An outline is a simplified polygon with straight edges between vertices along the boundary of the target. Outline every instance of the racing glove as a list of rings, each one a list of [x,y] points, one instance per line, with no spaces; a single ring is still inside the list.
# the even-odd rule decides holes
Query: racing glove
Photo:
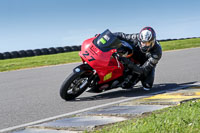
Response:
[[[144,73],[144,72],[143,68],[137,65],[133,62],[127,58],[123,57],[120,57],[119,60],[120,61],[124,64],[127,65],[128,69],[129,68],[134,72],[140,75],[143,75]]]

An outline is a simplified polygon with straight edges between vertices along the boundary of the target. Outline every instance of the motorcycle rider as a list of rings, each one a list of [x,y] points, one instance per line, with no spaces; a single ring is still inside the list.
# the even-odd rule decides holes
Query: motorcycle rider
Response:
[[[152,88],[154,80],[155,74],[155,68],[158,62],[161,58],[162,54],[162,49],[158,41],[156,41],[156,34],[153,28],[151,27],[145,27],[139,32],[141,33],[131,34],[126,34],[122,32],[117,32],[113,34],[116,36],[121,40],[125,41],[130,44],[133,48],[133,54],[131,58],[132,58],[137,61],[142,65],[139,66],[137,65],[133,62],[127,58],[121,57],[121,60],[135,73],[136,73],[140,75],[140,80],[142,84],[144,90],[150,90],[150,88]]]

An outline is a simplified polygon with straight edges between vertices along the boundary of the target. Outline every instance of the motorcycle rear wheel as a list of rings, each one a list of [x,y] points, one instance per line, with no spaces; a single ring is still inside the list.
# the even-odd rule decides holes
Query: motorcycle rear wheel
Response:
[[[60,94],[61,98],[67,101],[69,100],[73,100],[80,95],[87,89],[88,85],[88,77],[89,79],[88,75],[85,74],[85,72],[79,73],[81,72],[72,72],[65,80],[62,85],[60,89]]]

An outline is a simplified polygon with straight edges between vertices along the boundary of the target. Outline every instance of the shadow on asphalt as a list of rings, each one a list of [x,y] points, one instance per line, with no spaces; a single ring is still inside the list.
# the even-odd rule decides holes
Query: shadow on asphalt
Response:
[[[154,87],[149,91],[147,91],[143,90],[141,86],[136,87],[131,89],[116,89],[116,91],[114,91],[114,89],[111,91],[107,91],[100,93],[93,93],[95,94],[94,96],[86,97],[81,97],[81,96],[77,98],[76,99],[71,101],[72,102],[90,101],[95,100],[99,100],[110,99],[120,97],[128,97],[126,98],[133,97],[147,95],[152,96],[153,94],[151,93],[157,92],[164,93],[171,90],[172,92],[175,88],[182,87],[188,85],[194,85],[192,84],[197,83],[197,81],[193,81],[195,82],[180,83],[182,84],[173,83],[159,84],[154,84]],[[70,102],[69,100],[68,102]],[[160,92],[161,91],[163,92]]]

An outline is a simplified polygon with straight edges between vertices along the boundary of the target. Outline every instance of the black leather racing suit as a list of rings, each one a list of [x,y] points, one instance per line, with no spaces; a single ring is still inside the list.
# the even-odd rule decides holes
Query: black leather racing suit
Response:
[[[140,75],[141,75],[141,79],[140,79],[142,83],[143,87],[148,88],[152,88],[154,80],[155,72],[155,68],[158,62],[161,58],[162,54],[162,49],[158,41],[156,41],[155,45],[146,53],[144,53],[140,50],[139,45],[140,42],[138,38],[139,38],[139,33],[133,34],[126,34],[121,32],[117,32],[113,34],[118,37],[121,40],[128,42],[132,46],[134,51],[132,52],[134,53],[132,57],[132,58],[137,61],[142,65],[140,66],[135,65],[132,61],[128,60],[128,62],[127,63],[129,68],[130,68],[136,73]]]

